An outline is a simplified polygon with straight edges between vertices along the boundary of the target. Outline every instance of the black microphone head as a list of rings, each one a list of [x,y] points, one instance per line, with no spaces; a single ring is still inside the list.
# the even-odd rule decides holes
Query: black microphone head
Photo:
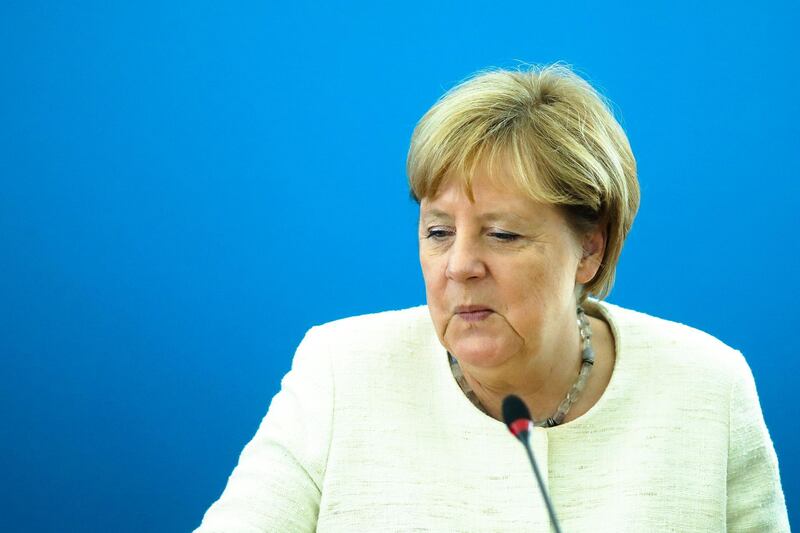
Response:
[[[517,396],[512,394],[505,397],[502,404],[502,412],[504,421],[511,430],[511,424],[518,420],[522,419],[528,421],[532,420],[529,410],[523,401]]]

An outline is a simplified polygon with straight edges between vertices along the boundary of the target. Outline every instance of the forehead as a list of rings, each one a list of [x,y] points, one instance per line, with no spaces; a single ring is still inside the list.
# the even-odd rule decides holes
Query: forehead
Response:
[[[503,221],[529,224],[533,222],[538,222],[558,216],[557,209],[547,204],[531,199],[528,195],[516,188],[476,175],[471,182],[471,189],[468,189],[464,181],[456,179],[446,180],[433,197],[423,199],[420,203],[421,220],[440,219],[449,219],[469,217],[485,222]]]

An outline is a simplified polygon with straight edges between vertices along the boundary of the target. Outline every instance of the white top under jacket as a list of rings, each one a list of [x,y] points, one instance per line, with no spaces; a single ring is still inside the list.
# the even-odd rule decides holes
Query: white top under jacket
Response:
[[[426,307],[421,307],[349,318],[312,328],[298,347],[292,366],[253,439],[246,445],[221,497],[208,509],[197,532],[514,532],[549,532],[548,516],[523,448],[502,423],[483,414],[461,391],[452,374],[446,352],[438,340]],[[614,333],[617,354],[612,377],[602,397],[587,413],[561,426],[533,431],[534,451],[564,532],[786,532],[790,529],[775,452],[762,415],[752,374],[740,352],[693,328],[590,299],[585,307],[588,314],[605,318]]]

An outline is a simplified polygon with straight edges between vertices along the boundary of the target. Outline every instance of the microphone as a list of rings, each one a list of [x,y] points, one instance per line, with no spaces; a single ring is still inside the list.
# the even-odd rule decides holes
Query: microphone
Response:
[[[540,473],[531,448],[530,439],[533,429],[533,423],[532,418],[528,409],[524,402],[517,396],[512,394],[505,397],[502,404],[502,412],[504,421],[512,434],[524,445],[548,511],[550,519],[556,533],[562,533],[551,502]]]

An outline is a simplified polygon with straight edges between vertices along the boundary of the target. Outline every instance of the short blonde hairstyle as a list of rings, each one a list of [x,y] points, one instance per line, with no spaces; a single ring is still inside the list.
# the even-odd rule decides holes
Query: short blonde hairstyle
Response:
[[[505,162],[511,184],[534,200],[561,207],[571,228],[579,235],[600,227],[605,230],[606,246],[602,263],[595,277],[582,288],[581,300],[591,294],[599,298],[607,296],[613,284],[616,264],[638,208],[640,197],[635,160],[627,138],[604,98],[588,83],[564,65],[556,64],[515,70],[492,70],[479,73],[448,91],[420,120],[412,135],[407,162],[407,171],[412,195],[416,201],[434,197],[446,176],[458,176],[472,198],[471,181],[477,165],[488,165],[491,175]]]

